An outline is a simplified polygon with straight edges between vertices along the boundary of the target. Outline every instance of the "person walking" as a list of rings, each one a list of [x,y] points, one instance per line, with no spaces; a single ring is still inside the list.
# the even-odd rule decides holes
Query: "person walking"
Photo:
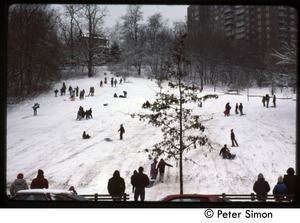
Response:
[[[225,116],[229,116],[230,114],[231,107],[229,101],[227,104],[226,102],[224,114]]]
[[[232,142],[232,147],[237,146],[238,146],[238,144],[235,138],[235,132],[234,134],[233,129],[231,129],[230,137]]]
[[[143,173],[144,169],[143,167],[139,167],[138,172],[137,174],[132,176],[132,180],[131,182],[132,184],[135,189],[134,197],[134,201],[137,202],[140,196],[140,201],[143,202],[144,202],[145,198],[145,187],[149,185],[150,181],[148,176],[147,175]]]
[[[157,168],[159,171],[159,181],[163,183],[164,181],[165,166],[168,166],[173,167],[172,165],[165,162],[164,159],[161,159],[159,163],[158,164]]]
[[[254,183],[253,188],[254,192],[256,192],[257,196],[257,200],[263,202],[265,202],[267,197],[268,192],[270,191],[270,187],[269,183],[265,180],[263,174],[261,173],[259,173],[257,179],[258,180]]]
[[[16,191],[22,190],[29,189],[28,185],[25,179],[23,179],[24,177],[25,176],[21,173],[20,172],[17,176],[17,180],[16,178],[15,181],[11,184],[10,189],[10,195],[13,196],[18,192]]]
[[[48,181],[45,177],[44,179],[44,174],[43,170],[39,169],[38,172],[38,174],[36,178],[34,179],[33,180],[31,184],[31,189],[38,189],[40,188],[41,189],[50,187],[49,186]]]
[[[287,194],[288,191],[287,190],[286,186],[283,182],[283,180],[282,176],[279,176],[278,179],[277,183],[274,188],[273,190],[273,194],[275,198],[275,201],[280,201],[278,202],[282,201]]]
[[[123,135],[125,132],[125,128],[124,130],[123,124],[121,124],[119,129],[118,132],[120,132],[120,140],[123,140]]]
[[[114,202],[115,201],[121,201],[122,195],[124,194],[125,190],[125,182],[123,178],[121,177],[120,176],[120,172],[117,170],[115,170],[113,174],[113,177],[109,179],[107,188],[110,195],[112,196]]]
[[[35,103],[32,107],[34,111],[34,116],[38,115],[37,114],[37,109],[41,106],[37,103]]]

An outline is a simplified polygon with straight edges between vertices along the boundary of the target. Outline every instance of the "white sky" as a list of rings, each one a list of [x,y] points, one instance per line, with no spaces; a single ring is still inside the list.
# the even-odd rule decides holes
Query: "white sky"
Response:
[[[148,17],[156,13],[161,13],[162,15],[164,20],[168,19],[171,25],[173,21],[182,20],[187,16],[187,5],[142,5],[143,17],[144,21],[146,21]],[[115,24],[117,20],[121,21],[120,17],[126,14],[128,5],[102,5],[107,7],[108,11],[108,15],[105,20],[105,26],[107,27],[111,27]]]

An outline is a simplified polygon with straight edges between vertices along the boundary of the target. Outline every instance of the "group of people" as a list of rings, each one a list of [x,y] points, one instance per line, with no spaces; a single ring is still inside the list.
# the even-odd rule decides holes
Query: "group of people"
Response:
[[[79,121],[83,119],[85,116],[87,120],[88,119],[92,118],[92,108],[89,109],[85,111],[84,112],[84,108],[81,106],[79,106],[79,109],[77,113],[77,117],[76,120],[80,120]]]
[[[10,189],[10,195],[13,196],[20,190],[22,190],[29,189],[29,187],[26,180],[24,179],[24,175],[23,173],[19,173],[17,176],[17,179],[11,184]],[[33,179],[31,185],[30,184],[30,189],[38,189],[48,188],[49,186],[48,181],[44,176],[44,171],[40,169],[38,171],[37,177]]]
[[[227,144],[224,144],[224,145],[221,149],[219,153],[219,155],[220,155],[225,159],[234,159],[236,155],[235,154],[231,154],[230,150],[228,149]],[[233,129],[231,129],[230,132],[230,137],[232,145],[230,146],[234,147],[238,147],[238,143],[235,137],[235,134]]]
[[[243,110],[243,105],[241,102],[240,104],[236,103],[235,109],[235,113],[237,114],[244,115]],[[229,116],[230,114],[231,107],[229,102],[227,102],[225,106],[224,116],[225,114],[225,116]]]
[[[266,94],[266,95],[262,97],[262,99],[263,107],[267,107],[268,109],[269,105],[269,102],[270,98],[269,94]],[[276,107],[276,95],[273,95],[273,107]]]
[[[272,192],[274,197],[276,201],[282,201],[283,199],[292,200],[293,200],[294,197],[296,192],[296,177],[294,169],[290,167],[290,168],[287,169],[287,174],[283,175],[285,177],[279,176],[277,180],[277,184],[274,187]],[[259,173],[256,181],[253,186],[253,190],[256,194],[257,200],[260,201],[265,202],[267,198],[267,196],[271,189],[269,184],[265,179],[262,173]]]
[[[111,87],[116,87],[118,82],[117,79],[112,77],[111,80]],[[103,84],[107,84],[107,77],[105,77],[103,82],[103,80],[100,80],[100,87],[103,87]],[[120,84],[122,84],[123,80],[124,79],[120,78],[119,83]],[[103,74],[106,75],[106,73]]]

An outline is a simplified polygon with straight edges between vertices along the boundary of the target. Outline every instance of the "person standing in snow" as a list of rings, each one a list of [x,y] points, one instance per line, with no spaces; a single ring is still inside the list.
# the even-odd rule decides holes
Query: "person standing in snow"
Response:
[[[277,183],[274,188],[273,190],[273,194],[275,198],[276,201],[282,201],[287,194],[288,191],[287,190],[286,186],[283,182],[283,180],[282,176],[279,176],[278,179]]]
[[[294,175],[295,173],[294,169],[291,167],[287,169],[287,174],[284,175],[283,182],[285,184],[287,188],[287,192],[289,196],[286,197],[291,200],[292,199],[294,198],[296,191],[296,175]]]
[[[273,105],[276,109],[276,97],[277,96],[273,95]]]
[[[131,177],[131,183],[133,186],[133,180],[135,175],[139,173],[135,170],[134,169],[133,175]],[[132,193],[134,193],[135,189],[134,185],[133,187],[132,185]]]
[[[264,95],[262,98],[263,107],[265,107],[266,97]]]
[[[125,191],[125,182],[123,178],[121,177],[120,176],[120,172],[117,170],[115,170],[113,174],[113,177],[109,179],[107,188],[110,195],[112,196],[114,202],[115,201],[120,201]]]
[[[120,140],[123,140],[123,135],[125,132],[125,128],[124,130],[123,124],[121,124],[119,129],[118,132],[120,132]]]
[[[243,106],[241,102],[239,106],[240,115],[242,116],[243,114]]]
[[[168,166],[173,167],[172,165],[165,162],[164,159],[161,159],[159,163],[158,164],[157,168],[159,171],[160,176],[159,177],[159,181],[163,183],[164,181],[165,166]]]
[[[266,102],[266,106],[268,109],[269,105],[269,101],[270,97],[267,93],[265,97]]]
[[[29,189],[28,185],[26,181],[26,180],[23,179],[24,175],[21,173],[20,172],[17,176],[17,180],[16,178],[15,181],[11,184],[10,188],[10,192],[11,196],[13,196],[18,192],[16,191],[22,190]]]
[[[157,177],[158,171],[156,167],[157,163],[157,159],[155,157],[153,161],[153,162],[150,167],[150,176],[151,180],[155,180]]]
[[[237,146],[238,146],[238,144],[235,138],[235,132],[234,134],[233,129],[231,129],[231,133],[230,136],[232,143],[232,147]]]
[[[132,180],[131,181],[132,185],[135,189],[134,197],[134,201],[137,202],[140,196],[140,200],[142,203],[145,199],[145,187],[149,185],[150,181],[148,176],[147,175],[143,173],[144,169],[143,167],[139,167],[138,172],[137,174],[132,176]]]
[[[268,192],[270,191],[270,187],[269,183],[265,180],[263,174],[261,173],[259,173],[257,178],[258,178],[256,182],[254,183],[253,188],[254,192],[256,192],[257,196],[257,200],[260,201],[265,202],[267,197]]]
[[[238,114],[239,114],[238,109],[239,107],[237,102],[235,108],[235,113]]]
[[[35,103],[32,108],[33,108],[34,112],[34,116],[38,115],[37,114],[37,109],[41,106],[37,103]]]
[[[229,103],[230,102],[226,103],[225,108],[224,114],[225,116],[229,116],[230,114],[231,107]]]
[[[33,180],[31,184],[31,189],[39,189],[39,188],[41,189],[46,188],[47,190],[48,186],[49,188],[48,181],[45,177],[44,179],[44,174],[43,170],[39,169],[38,172],[38,174],[36,178],[34,179]]]

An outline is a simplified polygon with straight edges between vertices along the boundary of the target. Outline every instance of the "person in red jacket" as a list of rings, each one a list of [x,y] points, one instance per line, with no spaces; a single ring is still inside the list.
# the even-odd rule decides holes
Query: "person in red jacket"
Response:
[[[48,181],[45,177],[44,179],[44,174],[43,170],[39,169],[38,172],[38,174],[36,178],[34,179],[33,180],[31,184],[31,189],[39,189],[48,188],[49,184],[48,186]]]

